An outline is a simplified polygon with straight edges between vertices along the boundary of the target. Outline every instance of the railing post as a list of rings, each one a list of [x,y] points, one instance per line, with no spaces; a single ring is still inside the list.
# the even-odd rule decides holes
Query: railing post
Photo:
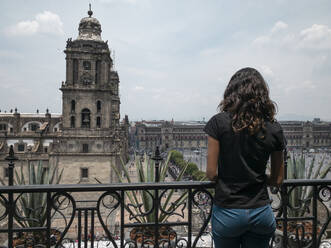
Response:
[[[159,246],[159,221],[158,217],[159,209],[159,193],[157,189],[155,189],[154,198],[154,209],[155,223],[154,230],[155,244],[155,248],[158,248]],[[152,158],[155,162],[155,181],[156,183],[160,181],[159,170],[159,162],[163,160],[161,156],[160,155],[159,147],[157,146],[156,148],[154,157]]]
[[[317,248],[319,244],[317,242],[317,211],[317,207],[318,191],[317,186],[313,186],[313,219],[313,228],[312,232],[313,240],[312,246],[313,248]]]
[[[288,243],[288,234],[287,230],[288,222],[287,212],[288,200],[287,190],[287,186],[283,184],[281,187],[281,199],[283,215],[283,239],[282,241],[283,245],[282,247],[286,248]]]
[[[287,172],[288,158],[288,153],[287,148],[285,148],[283,153],[284,157],[284,180],[288,179],[287,178]]]
[[[14,203],[13,197],[13,193],[11,192],[12,193],[8,193],[8,205],[9,203],[8,210],[8,247],[11,248],[13,247],[13,221],[15,208]],[[13,184],[14,178],[13,180],[14,174],[14,161],[19,160],[15,157],[14,152],[12,144],[10,147],[9,154],[5,159],[5,160],[9,161],[8,168],[8,175],[9,179],[8,182],[9,186],[13,186]]]

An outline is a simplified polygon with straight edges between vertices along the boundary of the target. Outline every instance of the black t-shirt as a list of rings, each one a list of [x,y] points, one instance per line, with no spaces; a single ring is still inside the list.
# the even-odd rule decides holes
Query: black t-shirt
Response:
[[[260,131],[254,135],[250,135],[246,130],[236,133],[232,130],[230,113],[225,112],[217,114],[211,118],[205,126],[204,131],[210,136],[218,140],[220,145],[220,151],[218,161],[218,174],[215,193],[214,204],[226,208],[257,208],[269,204],[270,200],[267,192],[266,175],[265,173],[267,162],[272,151],[283,151],[286,143],[281,126],[278,122],[265,122],[265,131]]]

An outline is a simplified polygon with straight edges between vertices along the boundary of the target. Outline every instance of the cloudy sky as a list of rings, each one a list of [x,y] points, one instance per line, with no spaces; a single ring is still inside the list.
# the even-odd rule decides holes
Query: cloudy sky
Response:
[[[254,67],[261,71],[269,85],[272,99],[278,103],[278,119],[308,119],[319,117],[324,120],[331,120],[331,0],[233,0],[229,1],[213,0],[120,0],[68,1],[60,0],[54,1],[36,0],[32,1],[2,0],[1,4],[0,29],[0,108],[2,112],[18,107],[19,112],[35,112],[37,108],[43,113],[47,107],[53,113],[60,113],[62,103],[59,88],[65,77],[65,56],[63,52],[68,38],[76,38],[78,34],[78,24],[81,18],[87,16],[88,3],[91,2],[94,15],[102,24],[102,39],[108,40],[120,78],[121,115],[128,114],[130,120],[153,119],[198,120],[207,119],[216,113],[218,104],[231,75],[237,70],[247,66]]]

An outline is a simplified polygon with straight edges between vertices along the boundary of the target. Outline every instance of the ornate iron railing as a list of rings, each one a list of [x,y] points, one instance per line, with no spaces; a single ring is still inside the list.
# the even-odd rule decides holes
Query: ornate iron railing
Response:
[[[94,225],[96,219],[100,222],[106,237],[114,247],[137,247],[142,244],[158,247],[196,247],[198,240],[206,230],[210,219],[212,196],[210,192],[214,185],[210,182],[167,182],[169,183],[121,184],[73,185],[44,185],[6,186],[0,187],[0,196],[4,209],[1,214],[0,220],[8,219],[8,227],[0,230],[0,232],[8,232],[8,247],[12,247],[14,233],[21,233],[25,232],[36,233],[41,232],[45,237],[46,243],[38,244],[33,235],[25,237],[25,243],[20,247],[50,247],[56,243],[56,247],[62,247],[67,233],[72,226],[74,219],[78,218],[78,230],[77,235],[78,247],[86,247],[89,239],[92,248],[95,240]],[[273,191],[274,195],[280,194],[280,201],[275,204],[276,198],[272,204],[277,217],[278,229],[270,247],[319,247],[331,218],[328,204],[331,198],[331,180],[286,180],[279,192]],[[47,198],[47,224],[43,227],[13,227],[14,221],[28,220],[29,216],[18,211],[20,199],[25,194],[30,194],[44,192]],[[187,192],[187,201],[176,211],[161,208],[163,195],[176,188],[178,197]],[[289,201],[291,195],[297,187],[312,186],[313,194],[310,203],[303,203],[299,206],[292,206]],[[138,195],[140,191],[150,192],[153,203],[149,209],[143,209],[141,202],[134,206],[126,201],[126,195],[127,191],[134,191]],[[94,207],[78,207],[79,200],[74,199],[78,192],[81,197],[82,192],[101,192]],[[169,221],[160,223],[156,217],[154,222],[148,223],[139,222],[139,216],[154,214],[159,217],[162,212],[170,216],[178,216],[180,221]],[[107,218],[116,211],[120,212],[120,229],[119,242],[116,242],[114,233],[110,230],[115,223],[108,223]],[[187,231],[182,237],[173,229],[167,229],[160,234],[161,227],[178,227],[185,226]],[[201,225],[193,240],[193,218],[199,216]],[[60,238],[56,239],[52,238],[52,232],[53,228],[60,228]],[[300,216],[289,216],[290,210],[303,210]],[[137,230],[136,237],[130,239],[126,232],[133,229]],[[62,226],[54,226],[54,218],[58,224],[62,222]]]
[[[8,233],[8,247],[14,247],[15,237],[20,236],[24,242],[15,247],[71,247],[64,244],[78,239],[75,247],[91,247],[98,247],[94,244],[97,239],[95,231],[98,225],[108,243],[108,247],[199,247],[198,242],[205,233],[210,231],[209,223],[211,216],[213,182],[171,182],[116,184],[76,185],[35,185],[13,186],[14,154],[9,155],[9,186],[0,186],[0,222],[5,222],[8,226],[0,228],[0,233]],[[272,205],[277,221],[277,230],[271,242],[269,247],[319,247],[326,236],[326,231],[330,221],[331,180],[286,180],[280,188],[272,188],[270,192],[272,197]],[[37,201],[33,209],[22,210],[22,205],[32,194],[39,194],[47,199],[45,206],[40,206]],[[310,196],[303,201],[292,201],[299,198],[297,188],[302,188]],[[45,214],[46,226],[38,225],[38,214]],[[143,192],[149,196],[149,205],[140,197]],[[173,194],[172,202],[166,202],[166,194]],[[127,199],[131,196],[127,192],[133,192],[134,198],[132,202]],[[118,218],[118,234],[113,230],[115,225]]]
[[[5,208],[1,215],[0,220],[8,219],[8,228],[1,229],[0,232],[8,232],[8,247],[13,247],[13,234],[21,232],[40,233],[46,238],[44,244],[38,244],[37,235],[25,236],[25,241],[22,247],[50,247],[56,241],[56,247],[61,247],[68,231],[72,226],[74,219],[78,217],[78,247],[87,247],[87,240],[91,241],[92,248],[95,240],[94,225],[96,219],[100,222],[106,236],[114,247],[136,247],[140,244],[147,245],[177,247],[183,245],[187,247],[196,247],[199,238],[205,230],[210,219],[212,195],[207,189],[214,186],[209,182],[171,182],[167,183],[102,184],[94,185],[43,185],[9,186],[1,187],[0,197]],[[18,210],[23,194],[30,194],[44,192],[47,198],[47,221],[45,227],[13,227],[14,221],[29,221],[28,214]],[[136,205],[126,202],[126,195],[127,191],[134,191],[137,195],[142,191],[149,192],[153,203],[149,209],[144,209],[141,202]],[[176,207],[171,208],[171,202],[166,209],[162,208],[163,195],[171,191],[176,188],[178,197],[187,193],[187,199],[180,208]],[[78,207],[77,201],[73,195],[84,192],[101,192],[94,207]],[[120,214],[120,244],[118,245],[113,234],[110,230],[112,223],[107,222],[107,218],[118,210]],[[193,241],[192,218],[192,208],[198,210],[198,215],[204,219]],[[162,213],[171,216],[177,216],[181,218],[180,222],[175,221],[159,222],[159,218]],[[52,234],[54,227],[58,230],[59,226],[53,226],[53,222],[62,223],[60,237],[52,240]],[[178,236],[177,232],[172,228],[182,226],[187,227],[186,238]],[[154,221],[149,223],[141,223],[140,216],[155,215]],[[136,229],[135,237],[131,239],[125,235],[127,229]],[[83,212],[84,218],[84,226],[81,216]],[[39,211],[37,207],[33,211]]]

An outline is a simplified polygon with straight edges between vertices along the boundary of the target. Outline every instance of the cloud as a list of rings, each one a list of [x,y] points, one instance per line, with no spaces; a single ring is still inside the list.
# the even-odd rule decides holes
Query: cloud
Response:
[[[144,89],[144,87],[140,86],[136,86],[132,89],[135,91],[143,91]]]
[[[266,35],[262,35],[256,38],[253,42],[254,45],[263,45],[268,43],[272,43],[273,40],[278,39],[276,38],[280,35],[277,34],[282,30],[286,30],[288,28],[288,24],[282,21],[277,21],[274,25]],[[289,38],[288,36],[287,39]]]
[[[274,75],[274,73],[271,69],[271,68],[265,65],[262,65],[260,66],[262,74],[267,77],[273,77]]]
[[[268,36],[260,36],[256,38],[253,42],[253,44],[258,44],[256,45],[263,44],[269,43],[270,39],[270,37]]]
[[[328,26],[324,25],[313,24],[312,26],[308,28],[301,31],[300,34],[300,40],[301,38],[299,45],[300,48],[306,48],[318,50],[331,49],[331,30]]]
[[[281,30],[287,29],[288,25],[289,24],[287,24],[282,21],[278,21],[278,23],[277,21],[271,30],[271,33],[275,33]]]
[[[312,26],[296,32],[289,32],[287,29],[289,25],[281,21],[277,21],[268,33],[264,35],[259,36],[253,40],[252,44],[256,46],[261,46],[272,45],[278,47],[285,47],[294,50],[298,49],[310,51],[309,50],[317,51],[331,49],[331,30],[328,26],[324,25],[314,24]],[[280,33],[280,29],[281,30],[285,31]]]
[[[39,33],[48,34],[63,35],[64,33],[63,28],[63,24],[59,16],[56,14],[49,11],[45,11],[37,14],[33,20],[31,20],[21,21],[5,30],[6,34],[10,36],[29,36],[34,35]]]

